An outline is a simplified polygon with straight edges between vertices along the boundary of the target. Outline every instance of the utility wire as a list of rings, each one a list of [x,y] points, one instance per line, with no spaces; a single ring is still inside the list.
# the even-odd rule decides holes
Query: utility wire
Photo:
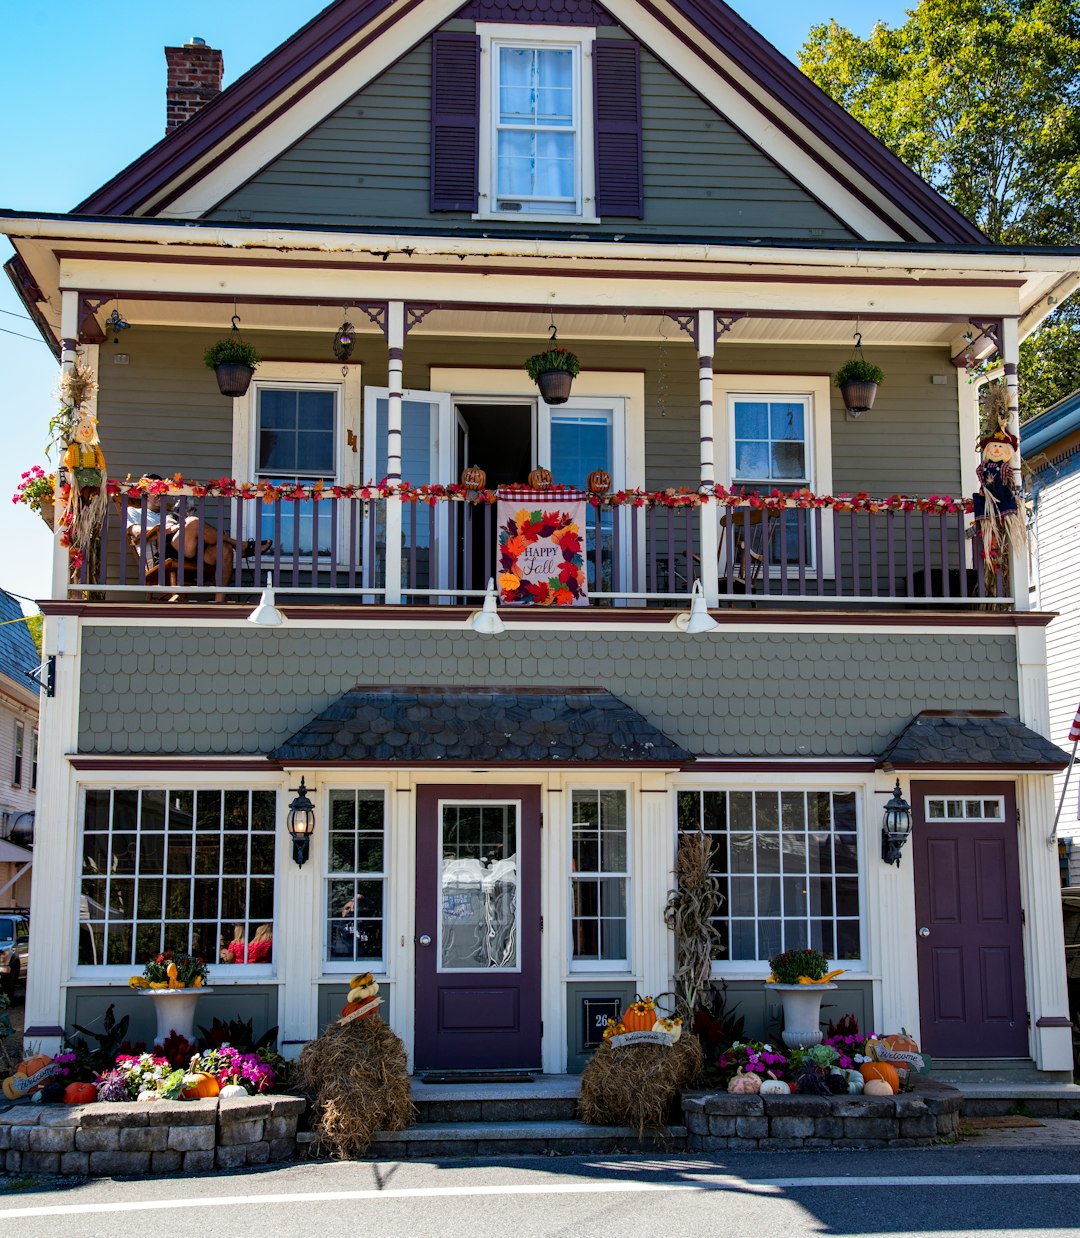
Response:
[[[0,328],[0,332],[1,332],[34,342],[45,343],[45,341],[39,337],[32,337],[4,328]]]
[[[33,319],[28,315],[18,313],[0,308],[0,313],[10,316],[23,319],[27,321],[33,321]]]

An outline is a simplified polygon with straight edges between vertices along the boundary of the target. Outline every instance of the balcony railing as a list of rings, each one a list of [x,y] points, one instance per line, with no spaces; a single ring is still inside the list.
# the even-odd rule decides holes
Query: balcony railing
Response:
[[[587,508],[586,563],[590,605],[670,605],[684,601],[695,579],[722,605],[757,607],[776,604],[828,607],[1007,605],[1012,602],[1003,573],[985,574],[970,515],[961,505],[893,499],[883,503],[749,496],[702,503],[692,493],[609,497]],[[493,502],[445,492],[401,501],[376,490],[370,496],[305,493],[286,497],[200,495],[189,490],[161,500],[148,496],[110,501],[95,552],[85,556],[70,590],[76,595],[97,598],[251,598],[269,577],[286,602],[474,604],[497,571],[497,509]],[[401,502],[401,545],[389,552],[387,537],[389,504]],[[387,590],[387,553],[400,555],[400,569]],[[713,563],[702,560],[702,543],[717,548]],[[166,507],[164,523],[155,508]]]

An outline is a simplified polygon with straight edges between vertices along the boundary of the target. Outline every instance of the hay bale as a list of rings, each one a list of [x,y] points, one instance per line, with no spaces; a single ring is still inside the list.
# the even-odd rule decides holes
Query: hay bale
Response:
[[[293,1082],[312,1102],[313,1152],[345,1159],[359,1157],[369,1148],[374,1131],[401,1131],[409,1125],[415,1114],[404,1046],[398,1036],[375,1015],[367,1018],[331,1024],[318,1038],[306,1045],[294,1068]]]
[[[632,1126],[642,1135],[646,1129],[664,1127],[679,1095],[700,1077],[703,1066],[703,1054],[697,1037],[685,1034],[672,1046],[637,1044],[613,1049],[608,1042],[603,1043],[586,1066],[581,1079],[579,1107],[582,1120],[588,1124]]]

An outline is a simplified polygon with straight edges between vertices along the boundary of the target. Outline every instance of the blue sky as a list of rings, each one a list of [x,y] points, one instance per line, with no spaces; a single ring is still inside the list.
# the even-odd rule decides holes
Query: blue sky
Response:
[[[54,212],[67,210],[159,139],[164,125],[165,46],[183,43],[195,34],[223,50],[227,86],[319,11],[318,0],[232,0],[227,4],[194,0],[177,6],[139,0],[93,5],[54,0],[50,4],[13,4],[5,14],[3,51],[0,60],[0,137],[4,174],[0,182],[0,207]],[[8,501],[24,468],[44,461],[45,428],[54,408],[57,368],[50,352],[36,336],[5,276],[0,278],[0,422],[4,429],[0,466],[0,587],[34,598],[49,595],[49,537],[41,521]],[[869,4],[845,0],[777,0],[767,3],[738,0],[732,6],[793,60],[811,25],[834,18],[864,36],[879,18],[894,26],[903,20],[905,6],[884,0]],[[6,239],[0,241],[0,263],[12,252]],[[102,445],[108,457],[107,428]]]

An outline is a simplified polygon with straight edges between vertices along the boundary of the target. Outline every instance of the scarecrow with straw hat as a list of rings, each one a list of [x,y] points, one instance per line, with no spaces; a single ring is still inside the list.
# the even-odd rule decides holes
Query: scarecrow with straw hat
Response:
[[[982,488],[974,497],[974,516],[980,535],[980,546],[988,585],[1007,567],[1003,548],[1008,547],[1013,554],[1020,552],[1025,545],[1025,524],[1019,505],[1012,462],[1019,444],[1017,439],[1000,422],[996,430],[980,438],[978,444],[982,461],[975,472]]]

